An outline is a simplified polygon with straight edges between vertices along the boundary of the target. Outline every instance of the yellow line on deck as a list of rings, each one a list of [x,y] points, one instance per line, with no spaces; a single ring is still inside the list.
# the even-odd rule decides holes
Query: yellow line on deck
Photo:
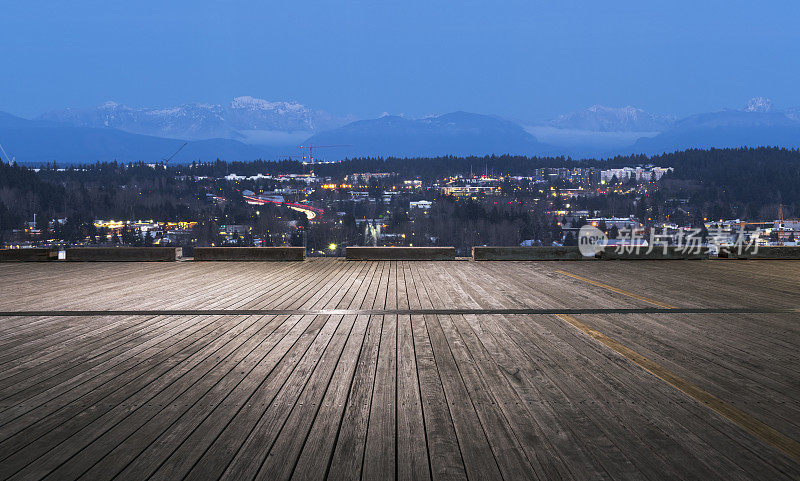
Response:
[[[733,423],[771,446],[782,452],[795,461],[800,463],[800,443],[778,431],[741,410],[725,402],[690,382],[678,376],[659,364],[585,324],[574,317],[566,314],[556,314],[556,316],[639,366],[645,370]]]
[[[620,289],[583,277],[561,270],[555,270],[555,272],[566,275],[573,278],[626,296],[666,309],[674,309],[677,307],[667,304]]]

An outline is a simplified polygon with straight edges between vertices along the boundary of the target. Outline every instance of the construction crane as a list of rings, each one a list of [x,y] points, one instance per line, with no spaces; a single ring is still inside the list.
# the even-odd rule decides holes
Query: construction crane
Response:
[[[1,150],[4,157],[5,155],[6,161],[10,164],[14,163],[14,159],[9,157],[8,155],[2,146],[1,144],[0,146],[0,152]]]
[[[314,145],[310,143],[307,145],[302,145],[298,147],[301,149],[308,149],[308,156],[302,156],[303,164],[311,164],[311,173],[313,176],[313,167],[315,163],[315,159],[313,155],[313,149],[326,148],[349,147],[353,145],[348,144],[326,145]]]
[[[774,224],[776,221],[763,221],[757,222],[759,221],[751,222],[741,221],[734,224],[742,228],[747,225],[755,225]],[[778,228],[781,229],[785,227],[785,223],[783,211],[782,204],[779,204],[778,211],[778,218],[777,222],[778,224]]]
[[[183,143],[174,153],[167,158],[163,158],[162,160],[164,164],[165,165],[183,149],[189,143]]]

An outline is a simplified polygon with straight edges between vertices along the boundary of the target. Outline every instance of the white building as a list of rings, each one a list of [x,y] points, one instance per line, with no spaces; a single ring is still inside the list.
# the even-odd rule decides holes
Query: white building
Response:
[[[664,168],[652,166],[644,167],[638,166],[636,167],[626,167],[615,169],[602,170],[600,173],[600,180],[603,182],[609,182],[615,177],[619,180],[626,181],[632,178],[639,182],[652,180],[657,181],[661,179],[665,173],[675,170],[671,167]]]
[[[632,217],[617,217],[595,218],[591,218],[587,219],[587,223],[595,227],[605,225],[607,229],[615,225],[619,230],[624,229],[635,230],[641,228],[642,226],[638,220],[631,216]]]
[[[419,200],[421,201],[413,201],[409,202],[409,208],[410,210],[417,209],[429,210],[432,206],[433,202],[424,200]]]

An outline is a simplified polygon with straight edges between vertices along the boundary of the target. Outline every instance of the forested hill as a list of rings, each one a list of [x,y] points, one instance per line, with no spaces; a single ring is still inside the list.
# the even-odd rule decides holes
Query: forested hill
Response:
[[[671,178],[682,180],[718,190],[721,196],[735,202],[750,203],[763,203],[770,202],[789,205],[800,204],[800,151],[774,148],[760,148],[756,149],[730,149],[690,150],[650,158],[650,162],[656,165],[670,166],[676,168]]]
[[[315,166],[316,175],[340,177],[352,172],[393,172],[404,178],[416,177],[434,179],[449,175],[489,174],[532,175],[538,168],[551,167],[594,167],[603,169],[650,164],[665,167],[674,167],[678,178],[710,182],[736,183],[740,180],[743,186],[758,183],[764,185],[779,183],[788,192],[800,185],[797,181],[800,167],[800,150],[762,147],[757,148],[723,149],[696,149],[654,156],[637,155],[619,156],[603,160],[595,159],[578,160],[562,157],[535,157],[513,156],[408,158],[357,158],[334,163],[319,164]],[[241,175],[301,173],[309,169],[296,161],[271,162],[267,161],[243,162],[219,162],[196,165],[187,167],[198,175],[222,176],[231,173]],[[177,170],[186,170],[187,166],[175,166]]]
[[[422,178],[431,180],[447,176],[476,174],[532,176],[538,168],[557,168],[593,167],[603,169],[642,165],[652,165],[675,168],[674,178],[710,183],[738,184],[752,188],[776,186],[795,199],[800,185],[800,150],[764,147],[731,149],[695,149],[653,156],[640,155],[620,156],[607,159],[585,159],[579,160],[563,157],[494,156],[395,158],[357,158],[331,163],[321,163],[314,166],[315,175],[338,177],[357,172],[392,172],[403,178]],[[97,180],[97,177],[127,179],[131,177],[158,177],[187,174],[218,177],[234,173],[239,175],[308,173],[310,167],[294,160],[233,162],[218,161],[209,163],[194,163],[187,165],[171,165],[165,170],[148,168],[141,163],[128,164],[115,162],[68,166],[62,175],[83,180]],[[0,163],[0,187],[37,182],[37,176],[26,168]],[[42,165],[43,172],[52,172],[44,177],[51,179],[55,164]]]
[[[510,156],[417,158],[411,159],[387,158],[361,158],[314,166],[316,174],[341,179],[347,174],[359,172],[395,172],[399,179],[422,179],[427,186],[448,176],[488,173],[496,175],[532,175],[540,167],[594,167],[599,169],[652,164],[676,169],[661,180],[659,194],[664,202],[674,199],[691,199],[686,208],[693,213],[700,211],[716,218],[774,218],[780,204],[788,216],[800,214],[800,151],[774,148],[691,150],[650,157],[641,155],[600,160],[592,159],[580,161],[566,158],[534,158]],[[36,213],[40,219],[62,217],[91,217],[111,214],[145,218],[167,218],[188,217],[187,199],[204,195],[193,178],[202,177],[219,178],[234,173],[240,175],[304,173],[309,168],[298,161],[267,162],[263,161],[242,163],[217,161],[213,163],[169,166],[165,168],[153,168],[143,164],[100,163],[63,169],[51,164],[37,171],[0,162],[0,224],[7,227],[16,227]]]
[[[34,171],[24,167],[0,162],[0,226],[20,226],[25,219],[25,212],[55,213],[63,203],[65,189],[60,185],[46,181]]]

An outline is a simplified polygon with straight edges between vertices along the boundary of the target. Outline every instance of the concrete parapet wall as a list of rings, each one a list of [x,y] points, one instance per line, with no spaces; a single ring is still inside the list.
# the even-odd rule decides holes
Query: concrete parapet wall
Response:
[[[306,251],[304,247],[196,247],[194,250],[194,261],[301,261],[305,259]]]
[[[800,260],[800,246],[759,246],[757,249],[753,248],[742,249],[741,253],[736,248],[721,249],[719,257],[725,258],[746,259],[773,259]]]
[[[0,249],[0,262],[43,262],[57,259],[58,255],[57,251],[47,248],[24,248],[20,249]]]
[[[96,262],[146,262],[161,261],[163,262],[174,261],[178,258],[178,248],[169,247],[80,247],[66,249],[66,261],[73,261]]]
[[[617,247],[607,247],[597,256],[601,259],[606,260],[700,260],[709,259],[709,253],[707,248],[696,249],[696,248],[687,249],[685,252],[683,248],[675,247],[668,247],[665,252],[664,247],[655,247],[648,253],[648,248],[644,247],[630,251],[630,248],[627,249],[623,248],[621,252],[617,252]]]
[[[371,247],[349,246],[345,248],[345,256],[347,260],[455,260],[455,247]]]
[[[512,246],[475,246],[472,250],[472,255],[474,260],[478,261],[507,260],[505,261],[568,260],[593,260],[595,257],[584,257],[580,252],[577,246],[552,246],[534,247]]]

